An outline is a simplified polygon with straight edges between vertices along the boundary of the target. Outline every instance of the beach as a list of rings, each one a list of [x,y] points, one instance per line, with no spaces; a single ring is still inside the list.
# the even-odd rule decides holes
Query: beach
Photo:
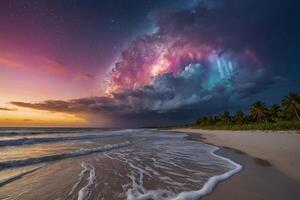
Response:
[[[87,200],[185,200],[197,200],[211,192],[217,184],[240,172],[242,166],[226,157],[215,154],[218,148],[212,145],[206,144],[198,140],[191,139],[186,133],[177,133],[154,129],[122,129],[118,130],[84,129],[32,129],[26,128],[16,129],[0,129],[0,199],[11,200],[19,199],[34,200],[47,200],[51,199],[58,200],[68,199]]]
[[[213,193],[204,198],[205,200],[218,199],[300,199],[299,191],[300,183],[300,135],[293,131],[286,132],[286,131],[275,132],[267,131],[217,131],[184,128],[180,129],[174,129],[171,131],[190,133],[197,135],[205,142],[218,146],[222,148],[216,153],[229,158],[243,166],[243,170],[239,173],[228,180],[221,183],[216,187]]]
[[[272,149],[275,143],[277,148],[283,149],[285,140],[289,141],[289,149],[287,146],[284,152],[277,155],[291,155],[289,164],[298,162],[297,135],[293,134],[283,134],[279,137],[272,134],[248,134],[243,132],[211,133],[198,130],[181,129],[173,131],[153,129],[127,129],[113,130],[91,129],[58,129],[54,128],[46,129],[15,128],[11,129],[0,129],[0,199],[11,200],[19,199],[34,200],[69,200],[176,200],[216,200],[220,199],[225,200],[233,199],[250,200],[256,199],[263,200],[269,199],[276,200],[286,199],[291,200],[300,200],[300,182],[297,178],[297,172],[293,169],[284,171],[286,165],[278,165],[267,155],[261,158],[258,149],[268,152],[277,151]],[[256,155],[248,151],[257,146]],[[236,144],[248,146],[244,149],[240,148]],[[232,140],[233,144],[227,145],[227,140]],[[245,144],[257,141],[256,144]],[[264,142],[271,143],[263,146]]]

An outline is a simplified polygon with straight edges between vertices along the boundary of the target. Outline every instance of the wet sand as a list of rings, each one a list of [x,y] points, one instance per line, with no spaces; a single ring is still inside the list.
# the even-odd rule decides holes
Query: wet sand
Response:
[[[229,199],[242,200],[284,200],[282,199],[291,200],[296,200],[300,199],[300,182],[296,180],[290,178],[272,166],[267,165],[256,161],[256,159],[235,150],[229,149],[223,149],[216,153],[223,156],[224,156],[233,160],[237,162],[243,166],[243,170],[229,179],[225,181],[218,184],[213,192],[207,196],[202,199],[205,200],[225,200]]]
[[[235,132],[223,131],[206,131],[194,129],[177,129],[172,131],[195,133],[190,135],[190,139],[196,139],[198,136],[202,141],[222,147],[216,154],[229,158],[243,166],[243,170],[229,179],[218,184],[212,193],[202,199],[207,200],[231,199],[252,200],[284,199],[295,200],[300,199],[300,170],[299,159],[300,145],[300,136],[294,133],[282,134],[277,133],[245,132],[239,131]],[[285,161],[288,163],[283,163]]]

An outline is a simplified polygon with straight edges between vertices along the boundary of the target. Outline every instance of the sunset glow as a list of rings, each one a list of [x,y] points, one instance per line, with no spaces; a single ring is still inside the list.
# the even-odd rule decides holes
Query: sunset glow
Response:
[[[9,111],[1,111],[0,122],[2,126],[46,126],[70,126],[83,127],[88,125],[87,121],[83,118],[81,118],[72,114],[58,113],[57,112],[39,111],[31,109],[25,109],[15,108],[15,110]]]

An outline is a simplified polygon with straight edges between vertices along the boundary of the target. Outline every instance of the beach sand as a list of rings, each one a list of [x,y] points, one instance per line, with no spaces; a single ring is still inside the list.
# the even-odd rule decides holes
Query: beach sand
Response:
[[[249,131],[212,131],[196,129],[183,129],[173,129],[173,131],[198,134],[204,142],[210,143],[217,146],[222,147],[217,153],[233,160],[243,166],[243,170],[226,181],[220,183],[211,194],[202,199],[208,200],[227,199],[241,199],[245,200],[256,199],[262,200],[271,199],[286,199],[293,200],[300,199],[300,135],[293,132],[283,132],[277,133],[273,132]]]

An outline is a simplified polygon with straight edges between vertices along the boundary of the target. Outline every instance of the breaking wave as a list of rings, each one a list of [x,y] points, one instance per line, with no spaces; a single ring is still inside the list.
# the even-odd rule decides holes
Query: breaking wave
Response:
[[[98,152],[102,152],[111,150],[127,146],[131,143],[128,141],[124,142],[115,144],[111,144],[94,148],[88,149],[80,149],[80,150],[67,153],[60,154],[47,156],[34,158],[30,158],[22,160],[13,160],[5,162],[0,162],[0,170],[7,169],[5,168],[18,167],[25,166],[35,164],[46,162],[68,158],[81,156],[89,154]]]
[[[115,134],[96,135],[90,135],[76,136],[60,137],[56,137],[38,138],[25,138],[9,140],[4,140],[0,141],[0,147],[7,146],[12,146],[27,145],[41,143],[51,143],[65,141],[84,140],[97,139],[102,138],[106,138],[119,136],[123,134],[124,133],[113,133]]]

